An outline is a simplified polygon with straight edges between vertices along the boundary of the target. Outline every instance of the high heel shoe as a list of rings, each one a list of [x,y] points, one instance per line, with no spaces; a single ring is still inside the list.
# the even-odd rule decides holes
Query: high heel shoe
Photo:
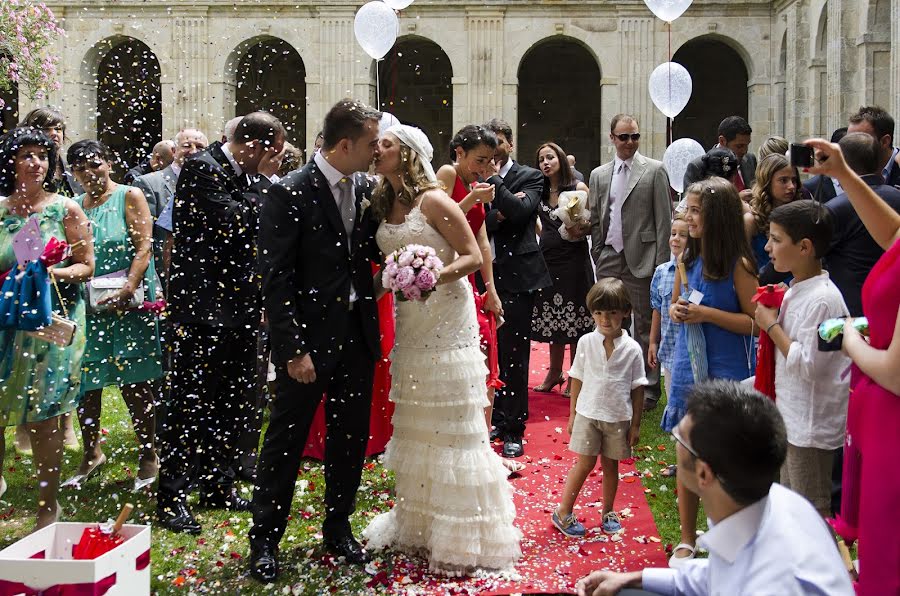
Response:
[[[95,464],[84,474],[77,474],[64,482],[61,486],[61,488],[74,488],[78,489],[92,477],[96,475],[99,470],[107,463],[107,457],[103,453]]]
[[[556,386],[562,387],[565,382],[565,376],[560,372],[558,379],[554,381],[546,381],[540,385],[533,387],[533,391],[543,393],[551,393]]]
[[[8,488],[8,486],[3,476],[0,476],[0,499],[4,495]]]
[[[142,478],[139,476],[135,478],[133,492],[139,492],[143,489],[153,484],[156,480],[158,476],[159,465],[159,459],[157,455],[154,455],[155,461],[154,465],[155,471],[153,475],[146,478]]]

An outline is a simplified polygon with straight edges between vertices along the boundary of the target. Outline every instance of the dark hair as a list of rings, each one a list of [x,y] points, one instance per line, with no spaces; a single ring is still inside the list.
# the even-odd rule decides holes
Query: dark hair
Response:
[[[780,469],[786,457],[787,440],[784,422],[773,401],[749,387],[735,381],[715,380],[695,384],[691,390],[686,403],[686,416],[690,416],[693,424],[687,439],[699,458],[708,464],[726,493],[739,504],[748,505],[766,497],[772,484],[778,480]]]
[[[513,132],[511,126],[505,121],[501,119],[496,118],[492,119],[483,126],[496,134],[503,134],[509,144],[513,144]]]
[[[273,144],[277,143],[278,139],[284,139],[286,132],[284,127],[280,121],[273,115],[267,112],[261,111],[257,111],[248,114],[243,117],[238,124],[234,132],[233,142],[239,144],[244,144],[253,141],[259,141]]]
[[[610,125],[610,133],[613,133],[619,122],[625,121],[626,122],[633,122],[639,126],[639,122],[637,118],[629,114],[625,113],[619,113],[614,116],[611,120]]]
[[[880,142],[872,136],[862,132],[848,133],[839,142],[843,155],[847,164],[857,175],[862,176],[876,173],[881,175],[882,166],[880,154],[881,150]]]
[[[724,137],[728,143],[733,140],[739,135],[748,135],[752,134],[752,129],[745,118],[738,116],[729,116],[722,120],[718,128],[718,135]]]
[[[93,157],[99,157],[105,161],[112,162],[114,158],[111,152],[107,146],[101,142],[96,140],[81,140],[69,147],[66,155],[67,161],[70,166],[74,166],[78,164],[84,163]]]
[[[629,295],[623,282],[616,278],[608,277],[601,279],[592,286],[587,295],[586,304],[590,312],[616,310],[630,310],[632,306]]]
[[[305,162],[304,154],[302,150],[290,143],[286,142],[284,146],[284,156],[281,165],[278,170],[277,174],[281,177],[287,176],[291,172],[303,166]]]
[[[703,178],[707,178],[715,176],[730,180],[734,177],[738,170],[739,163],[735,154],[729,149],[722,147],[718,147],[712,149],[701,157],[701,161],[703,165]]]
[[[465,126],[456,133],[449,144],[451,154],[455,153],[456,148],[461,148],[464,152],[468,152],[482,145],[484,145],[493,150],[498,146],[498,139],[495,133],[484,126],[470,124]]]
[[[771,194],[772,183],[776,173],[791,166],[798,196],[801,187],[799,173],[796,168],[792,167],[787,157],[779,154],[771,154],[759,161],[756,170],[756,177],[751,190],[751,196],[749,204],[758,232],[768,236],[769,222],[769,217],[775,202]]]
[[[739,260],[748,272],[755,276],[757,275],[755,259],[744,229],[742,202],[733,184],[721,177],[713,177],[690,185],[686,191],[686,195],[695,194],[699,196],[703,231],[703,238],[689,237],[683,258],[686,265],[690,265],[699,255],[703,259],[703,275],[708,279],[719,280],[726,279],[733,271],[736,264]]]
[[[857,112],[850,116],[848,120],[850,124],[859,124],[864,121],[870,123],[874,131],[879,143],[882,136],[887,135],[891,137],[891,143],[893,143],[895,123],[893,118],[883,108],[876,106],[861,106]]]
[[[830,140],[833,143],[839,143],[841,139],[845,137],[848,133],[848,127],[842,127],[835,130],[832,134]]]
[[[357,100],[345,98],[335,104],[329,111],[325,117],[322,133],[323,137],[323,149],[330,149],[336,146],[342,139],[347,138],[354,141],[360,138],[364,133],[366,123],[373,120],[378,121],[381,117],[381,112]]]
[[[28,146],[39,146],[47,149],[48,167],[43,186],[48,192],[53,192],[55,188],[53,180],[58,160],[58,147],[41,129],[30,126],[14,128],[3,136],[0,145],[0,195],[9,196],[15,191],[15,161],[16,153],[22,148]]]
[[[569,166],[566,154],[562,148],[557,144],[553,142],[545,142],[539,146],[535,154],[535,168],[540,171],[539,162],[539,157],[542,149],[548,147],[555,153],[560,164],[559,173],[560,178],[558,187],[561,189],[569,189],[576,181],[571,167]],[[545,194],[543,200],[549,200],[549,186],[544,185]]]
[[[827,251],[829,247],[833,233],[833,223],[829,212],[822,203],[812,200],[797,200],[777,207],[772,211],[769,218],[770,224],[774,223],[782,227],[795,244],[805,238],[809,239],[813,246],[816,258],[822,258]]]
[[[63,129],[63,138],[65,141],[66,135],[65,136],[66,125],[65,118],[61,112],[50,106],[34,108],[26,114],[19,126],[22,127],[33,127],[42,130],[58,126]]]

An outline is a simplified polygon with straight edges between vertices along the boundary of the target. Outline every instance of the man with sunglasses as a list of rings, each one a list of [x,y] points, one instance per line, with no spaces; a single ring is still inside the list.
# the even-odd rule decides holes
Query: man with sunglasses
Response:
[[[659,370],[646,367],[652,314],[650,299],[650,286],[655,267],[670,260],[669,239],[672,213],[668,176],[661,162],[643,156],[638,152],[641,136],[637,119],[629,114],[618,114],[612,118],[609,137],[617,153],[613,160],[593,170],[590,176],[589,193],[592,227],[592,256],[597,278],[612,277],[623,280],[632,304],[635,327],[634,336],[641,346],[649,385],[645,387],[645,409],[654,409],[660,396]]]
[[[575,587],[579,595],[607,595],[633,588],[623,593],[698,595],[715,594],[808,594],[853,595],[853,588],[826,523],[806,499],[775,482],[786,455],[787,443],[785,426],[773,402],[743,384],[722,380],[696,384],[687,402],[687,413],[671,433],[675,439],[678,476],[689,489],[700,496],[708,516],[710,529],[697,541],[709,551],[709,559],[696,559],[677,569],[649,569],[628,573],[596,571],[578,581]]]

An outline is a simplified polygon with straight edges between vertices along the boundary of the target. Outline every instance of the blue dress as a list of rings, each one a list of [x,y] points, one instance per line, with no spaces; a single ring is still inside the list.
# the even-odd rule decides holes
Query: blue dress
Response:
[[[711,323],[702,323],[707,349],[708,374],[710,379],[721,379],[742,380],[753,375],[755,370],[755,343],[752,337],[735,334]],[[686,399],[694,383],[694,379],[687,348],[686,326],[682,325],[676,338],[674,362],[671,372],[671,383],[667,390],[667,405],[661,421],[661,428],[668,433],[676,426],[686,412]],[[687,270],[689,286],[703,293],[701,304],[725,311],[737,313],[741,311],[733,280],[733,267],[727,278],[719,280],[705,279],[702,273],[703,267],[702,258],[698,257]],[[750,331],[750,319],[746,324]]]
[[[767,234],[760,232],[752,237],[751,241],[751,245],[756,261],[757,268],[761,270],[771,261],[770,257],[765,249],[768,239]]]

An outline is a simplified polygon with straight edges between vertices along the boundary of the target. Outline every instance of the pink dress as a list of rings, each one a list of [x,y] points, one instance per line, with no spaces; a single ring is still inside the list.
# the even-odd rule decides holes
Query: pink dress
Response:
[[[878,385],[853,366],[844,457],[842,512],[835,528],[846,538],[859,540],[860,577],[856,593],[866,596],[900,595],[900,475],[897,464],[900,453],[900,397]],[[869,321],[871,346],[881,350],[886,350],[892,341],[900,302],[900,294],[897,289],[900,278],[900,240],[879,259],[868,276],[862,290],[863,310]]]

